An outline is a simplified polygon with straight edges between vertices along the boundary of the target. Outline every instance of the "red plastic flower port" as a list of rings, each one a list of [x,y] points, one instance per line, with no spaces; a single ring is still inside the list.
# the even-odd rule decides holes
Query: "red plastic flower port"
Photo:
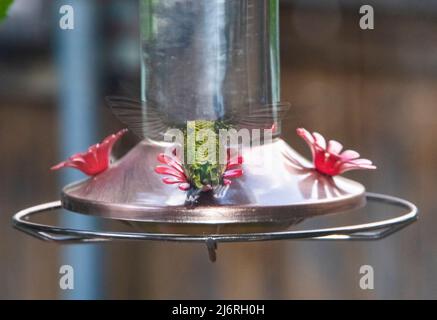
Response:
[[[159,174],[172,176],[170,177],[165,177],[161,180],[166,184],[179,184],[178,188],[183,191],[188,191],[191,187],[182,165],[181,161],[174,155],[169,155],[162,153],[158,155],[158,161],[165,165],[160,165],[155,168],[155,172]]]
[[[165,184],[179,184],[179,189],[183,191],[187,191],[194,187],[190,182],[190,178],[184,169],[183,164],[176,155],[176,151],[175,149],[171,155],[162,153],[158,155],[158,161],[164,165],[158,165],[155,169],[156,173],[169,176],[162,179]],[[231,181],[230,179],[239,177],[243,174],[243,170],[240,167],[243,162],[243,158],[241,156],[231,157],[231,150],[228,149],[227,156],[227,162],[223,173],[221,177],[224,185],[230,185]],[[199,190],[204,192],[209,191],[214,188],[209,185],[205,185]]]
[[[227,161],[225,169],[222,177],[223,179],[223,184],[226,185],[230,185],[232,181],[228,179],[235,178],[237,178],[243,175],[243,171],[240,166],[243,164],[243,157],[240,155],[234,156],[232,155],[233,151],[238,152],[232,149],[228,149],[227,154]]]
[[[58,164],[52,167],[51,170],[57,170],[65,167],[69,167],[77,169],[90,176],[94,176],[107,170],[109,166],[110,162],[110,157],[112,148],[117,141],[129,130],[124,129],[116,133],[111,135],[106,138],[100,143],[92,146],[88,148],[86,152],[76,154],[72,156],[65,161]]]
[[[359,169],[376,169],[376,168],[369,159],[359,159],[360,155],[356,151],[348,150],[342,152],[343,146],[338,142],[334,140],[330,140],[327,144],[323,136],[316,132],[312,134],[305,129],[301,128],[297,128],[297,134],[307,143],[311,150],[313,158],[313,163],[316,170],[321,173],[331,176],[339,175],[347,171]]]

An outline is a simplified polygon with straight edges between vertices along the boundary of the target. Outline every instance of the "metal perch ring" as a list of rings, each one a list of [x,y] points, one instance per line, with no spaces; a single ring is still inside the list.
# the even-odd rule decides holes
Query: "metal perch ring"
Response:
[[[94,231],[65,228],[41,224],[29,221],[31,215],[63,208],[60,201],[45,203],[22,210],[13,216],[13,223],[14,227],[39,239],[60,242],[94,242],[120,240],[142,240],[165,241],[194,242],[202,242],[206,244],[211,261],[215,261],[216,257],[217,242],[240,242],[296,239],[307,240],[375,240],[383,238],[399,230],[413,222],[417,219],[418,209],[413,203],[400,198],[376,193],[366,193],[367,200],[380,203],[384,203],[409,210],[404,214],[394,218],[368,223],[339,227],[316,229],[270,232],[259,233],[227,234],[196,235],[159,233]]]

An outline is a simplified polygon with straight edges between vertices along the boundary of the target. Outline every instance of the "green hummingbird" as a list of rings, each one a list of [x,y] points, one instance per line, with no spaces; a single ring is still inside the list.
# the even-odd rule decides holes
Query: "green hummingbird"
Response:
[[[110,108],[120,121],[126,124],[132,132],[141,138],[147,138],[159,141],[164,137],[166,131],[171,128],[176,128],[183,132],[183,159],[176,158],[176,153],[172,155],[173,159],[168,160],[167,157],[160,156],[161,162],[173,167],[175,179],[164,178],[163,182],[168,184],[180,183],[179,189],[187,192],[187,199],[194,200],[203,192],[213,191],[214,195],[223,194],[223,189],[231,183],[230,178],[235,178],[242,175],[242,156],[230,162],[229,148],[224,144],[228,141],[221,141],[221,130],[233,129],[238,130],[242,128],[251,129],[264,129],[277,128],[277,124],[289,108],[288,104],[261,105],[255,106],[249,110],[242,111],[238,113],[232,113],[226,118],[214,120],[199,119],[186,121],[185,126],[173,126],[169,125],[168,117],[150,104],[145,107],[144,103],[136,100],[123,97],[107,97]],[[165,169],[159,174],[166,174]]]
[[[219,130],[230,128],[224,122],[207,120],[197,120],[193,121],[187,121],[187,125],[184,134],[185,139],[184,148],[184,156],[186,160],[185,167],[194,189],[205,190],[213,189],[223,183],[222,177],[226,168],[226,163],[220,163],[220,153],[224,151],[225,145],[220,141],[219,134]]]

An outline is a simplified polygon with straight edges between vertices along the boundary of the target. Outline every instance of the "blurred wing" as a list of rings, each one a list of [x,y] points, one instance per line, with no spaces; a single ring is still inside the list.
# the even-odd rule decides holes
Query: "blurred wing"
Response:
[[[250,130],[253,129],[272,129],[276,125],[285,119],[290,108],[290,103],[278,103],[274,104],[270,104],[255,106],[248,111],[246,115],[239,115],[234,119],[238,129],[245,128]]]
[[[147,108],[144,102],[129,98],[120,96],[110,96],[105,98],[109,107],[114,115],[123,123],[136,135],[142,139],[146,137],[153,139],[162,139],[167,129],[162,114],[157,111],[153,106],[148,104]]]

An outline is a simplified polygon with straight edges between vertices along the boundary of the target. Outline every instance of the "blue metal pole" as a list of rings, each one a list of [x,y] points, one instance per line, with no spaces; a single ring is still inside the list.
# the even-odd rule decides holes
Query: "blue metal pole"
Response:
[[[59,10],[62,5],[71,5],[74,10],[74,30],[63,30],[57,27],[55,34],[55,45],[58,73],[58,81],[60,90],[59,99],[60,151],[61,149],[62,160],[75,153],[86,150],[89,146],[97,142],[98,130],[97,105],[99,88],[98,83],[97,57],[98,51],[97,21],[98,17],[96,5],[96,1],[88,0],[79,0],[69,1],[61,0],[55,2],[55,19],[59,20],[61,16]],[[63,247],[60,265],[71,265],[74,270],[74,290],[63,290],[61,297],[67,299],[98,299],[103,297],[102,286],[102,248],[98,245],[72,245]],[[88,218],[73,214],[66,214],[62,222],[72,227],[89,228],[95,228],[97,224]],[[81,173],[69,169],[62,171],[61,186],[84,177]],[[54,25],[59,26],[59,22]]]

